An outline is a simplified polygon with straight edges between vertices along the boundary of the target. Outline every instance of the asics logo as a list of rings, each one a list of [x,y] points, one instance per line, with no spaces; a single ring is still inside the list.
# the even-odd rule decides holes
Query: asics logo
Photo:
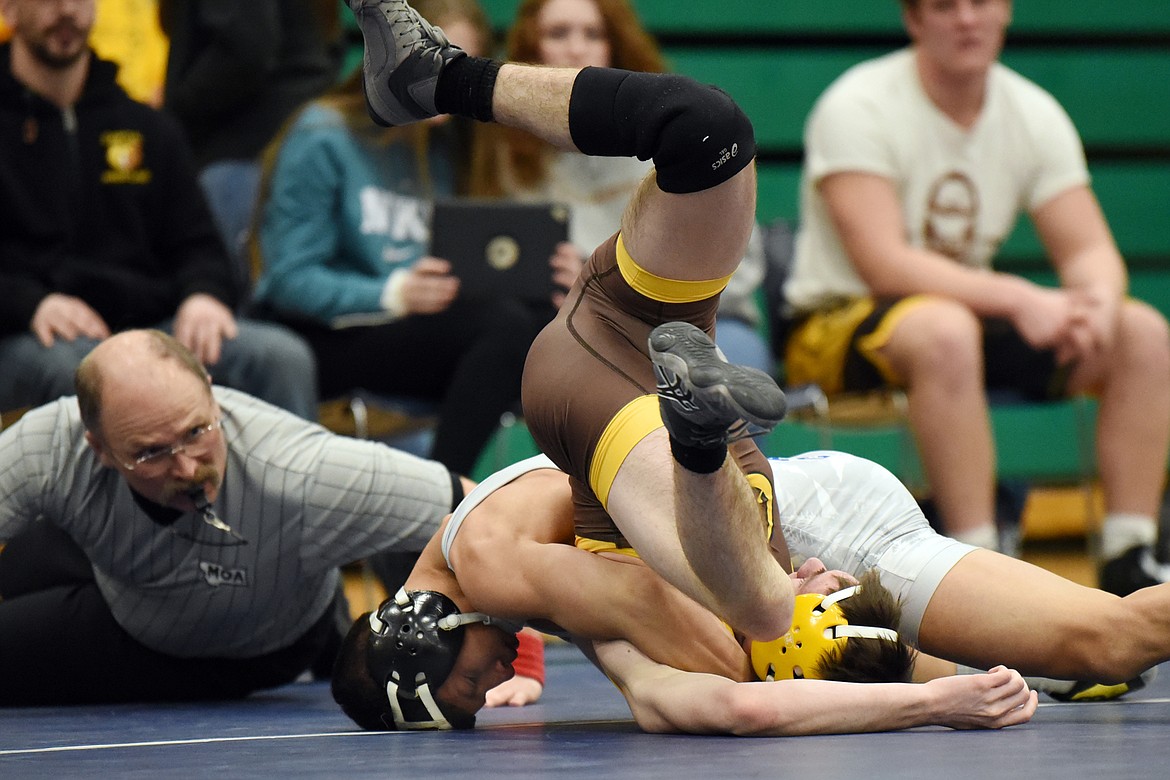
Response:
[[[722,149],[718,158],[712,164],[712,170],[718,170],[724,164],[738,155],[738,144],[733,143],[730,149],[726,148]]]
[[[699,406],[695,403],[693,393],[683,385],[682,381],[674,372],[656,365],[655,369],[658,380],[656,388],[658,395],[674,402],[685,412],[699,411]]]

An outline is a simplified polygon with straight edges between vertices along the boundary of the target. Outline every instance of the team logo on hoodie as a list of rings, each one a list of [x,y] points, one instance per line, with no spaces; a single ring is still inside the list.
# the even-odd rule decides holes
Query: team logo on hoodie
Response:
[[[102,175],[102,184],[147,184],[151,179],[151,172],[147,169],[141,168],[144,160],[143,147],[143,137],[141,132],[129,130],[103,132],[100,139],[105,149],[105,157],[108,168]]]

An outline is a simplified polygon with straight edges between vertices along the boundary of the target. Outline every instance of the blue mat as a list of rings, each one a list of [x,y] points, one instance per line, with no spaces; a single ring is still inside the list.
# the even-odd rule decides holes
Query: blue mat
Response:
[[[551,646],[547,658],[547,688],[540,705],[482,712],[474,732],[374,733],[358,731],[332,702],[326,683],[295,684],[233,703],[16,709],[0,710],[0,778],[149,777],[233,778],[378,776],[400,778],[686,778],[747,777],[872,778],[1084,778],[1164,778],[1170,776],[1170,669],[1164,669],[1152,686],[1118,702],[1091,704],[1043,703],[1032,724],[997,732],[962,732],[933,728],[885,734],[771,739],[648,735],[637,730],[617,690],[570,646]]]

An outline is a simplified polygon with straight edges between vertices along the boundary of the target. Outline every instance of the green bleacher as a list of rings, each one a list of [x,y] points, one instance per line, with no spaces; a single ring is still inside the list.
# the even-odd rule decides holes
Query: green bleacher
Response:
[[[686,35],[699,37],[780,35],[873,34],[900,35],[902,31],[898,3],[894,0],[829,0],[825,2],[804,2],[796,0],[724,0],[715,5],[684,0],[635,0],[634,4],[646,26],[661,36]],[[1104,32],[1145,36],[1170,33],[1170,7],[1162,0],[1125,0],[1121,3],[1073,2],[1066,0],[1022,0],[1015,5],[1013,31],[1030,34],[1056,33],[1068,37],[1090,37]],[[480,0],[498,28],[505,29],[514,18],[515,0]]]

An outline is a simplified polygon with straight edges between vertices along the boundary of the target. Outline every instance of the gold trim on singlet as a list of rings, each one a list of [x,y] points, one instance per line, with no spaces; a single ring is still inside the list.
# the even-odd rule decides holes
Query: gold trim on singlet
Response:
[[[643,395],[631,401],[616,414],[604,430],[596,448],[590,465],[589,482],[601,505],[608,510],[608,496],[618,471],[633,448],[648,435],[662,426],[657,395]],[[771,539],[774,531],[774,498],[772,485],[767,476],[760,473],[745,473],[757,504],[763,506],[766,538]],[[611,543],[589,540],[593,544],[609,546],[605,549],[615,548]],[[579,536],[577,546],[583,546]],[[623,548],[616,548],[620,553]]]
[[[629,402],[610,420],[600,438],[591,460],[589,476],[589,483],[602,506],[608,509],[608,494],[619,469],[633,447],[650,433],[663,426],[660,414],[657,395],[649,394],[637,398]]]
[[[636,551],[630,547],[618,547],[615,543],[602,541],[580,536],[576,536],[574,542],[576,547],[582,550],[592,553],[613,552],[635,558],[639,557]]]
[[[774,532],[774,519],[773,515],[774,501],[772,485],[765,474],[755,473],[746,473],[745,477],[753,491],[753,495],[758,505],[762,505],[764,509],[764,518],[766,534],[766,539],[771,540]]]
[[[654,274],[639,266],[626,249],[623,236],[619,234],[616,247],[617,264],[621,274],[628,285],[639,294],[656,301],[670,304],[689,303],[707,299],[718,295],[728,284],[731,274],[718,279],[690,281],[668,279]]]

